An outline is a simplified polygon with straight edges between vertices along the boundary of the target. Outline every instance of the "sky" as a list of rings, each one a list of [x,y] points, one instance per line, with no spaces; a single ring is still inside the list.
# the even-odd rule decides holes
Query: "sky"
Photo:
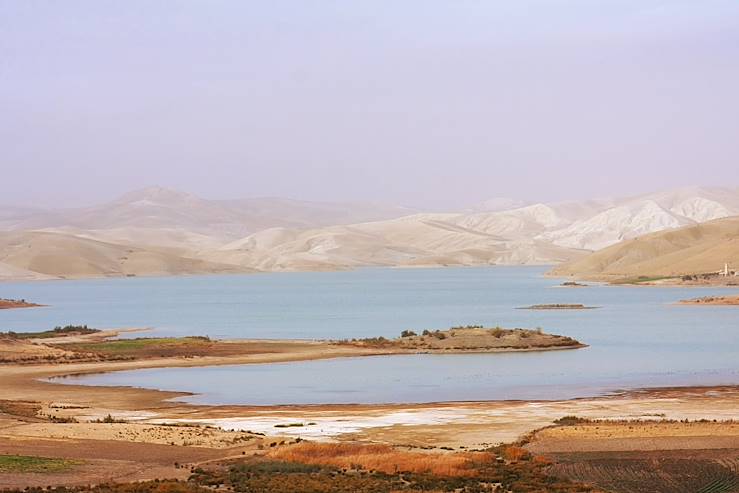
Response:
[[[158,184],[212,198],[275,196],[324,201],[366,200],[437,209],[450,209],[501,196],[536,202],[619,196],[689,185],[739,185],[739,3],[735,0],[315,0],[81,1],[0,0],[0,203],[52,207],[80,206],[110,199],[130,190]]]

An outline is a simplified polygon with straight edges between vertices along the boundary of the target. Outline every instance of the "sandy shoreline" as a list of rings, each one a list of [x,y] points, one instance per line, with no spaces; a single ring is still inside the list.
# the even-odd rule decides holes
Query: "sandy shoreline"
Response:
[[[264,406],[246,405],[196,405],[171,400],[191,393],[128,387],[113,387],[61,384],[47,379],[71,375],[151,368],[185,367],[301,361],[350,356],[357,356],[356,348],[337,347],[330,351],[318,343],[308,343],[304,348],[316,347],[298,353],[245,355],[237,357],[163,358],[157,360],[33,365],[3,365],[0,375],[0,393],[4,400],[41,402],[48,406],[61,403],[70,409],[57,411],[58,415],[92,419],[109,414],[140,422],[174,422],[213,425],[226,429],[245,430],[310,438],[360,437],[393,442],[405,440],[445,444],[452,442],[469,446],[514,439],[565,415],[575,415],[601,419],[627,419],[665,417],[672,419],[739,419],[739,386],[697,387],[633,390],[611,395],[552,401],[507,401],[433,402],[417,404],[353,404]],[[274,425],[304,423],[302,427],[279,428]],[[484,432],[486,439],[482,441],[479,434]]]
[[[138,388],[70,385],[42,380],[63,375],[149,368],[188,367],[228,364],[257,364],[357,356],[357,347],[335,346],[328,352],[325,344],[300,340],[299,351],[245,355],[237,357],[169,358],[133,361],[0,366],[0,455],[9,454],[69,458],[85,462],[81,469],[54,476],[0,475],[0,487],[55,484],[86,484],[103,481],[125,481],[161,478],[187,478],[190,467],[260,453],[264,449],[301,439],[320,442],[377,443],[406,448],[435,449],[439,451],[480,449],[515,441],[552,424],[559,418],[573,415],[596,420],[717,420],[719,424],[706,431],[710,436],[679,437],[680,427],[647,427],[641,435],[614,442],[596,435],[597,444],[586,434],[575,441],[546,435],[534,445],[547,450],[622,447],[672,448],[677,445],[712,449],[739,448],[739,434],[734,426],[720,424],[728,420],[739,420],[739,385],[635,390],[605,396],[553,401],[512,401],[434,402],[419,404],[290,405],[270,406],[238,405],[198,405],[171,400],[189,393]],[[109,415],[116,421],[112,423],[98,422]],[[184,469],[173,464],[188,464]]]

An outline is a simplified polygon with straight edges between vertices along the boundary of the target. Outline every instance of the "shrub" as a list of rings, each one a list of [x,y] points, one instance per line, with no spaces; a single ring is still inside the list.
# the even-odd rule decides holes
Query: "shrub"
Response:
[[[126,423],[126,421],[122,419],[114,418],[111,414],[107,414],[104,418],[91,421],[93,423]]]
[[[521,447],[511,445],[504,448],[503,453],[504,458],[510,461],[518,461],[526,459],[530,456],[529,452],[525,449]]]
[[[304,442],[284,447],[269,452],[269,456],[280,461],[327,466],[349,469],[373,470],[391,474],[402,472],[429,473],[442,476],[461,477],[474,475],[473,459],[491,460],[490,454],[482,452],[473,453],[469,452],[451,454],[414,452],[398,450],[389,445],[344,443],[321,443]]]
[[[505,330],[499,327],[497,327],[495,328],[490,330],[490,334],[495,337],[497,338],[501,338],[504,335],[505,331]]]
[[[586,423],[590,422],[589,419],[571,415],[567,415],[554,421],[555,424],[560,425],[567,426]]]

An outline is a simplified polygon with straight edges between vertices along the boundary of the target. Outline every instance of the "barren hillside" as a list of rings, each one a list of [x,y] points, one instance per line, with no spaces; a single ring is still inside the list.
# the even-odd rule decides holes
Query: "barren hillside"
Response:
[[[609,280],[641,276],[651,277],[706,273],[719,271],[728,262],[730,266],[739,267],[739,215],[682,228],[650,234],[620,243],[596,252],[581,259],[561,265],[552,270],[550,274],[597,280]]]

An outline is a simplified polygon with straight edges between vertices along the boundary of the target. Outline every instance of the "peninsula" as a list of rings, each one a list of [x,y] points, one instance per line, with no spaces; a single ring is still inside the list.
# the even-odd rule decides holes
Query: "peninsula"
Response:
[[[728,305],[739,306],[739,295],[734,296],[707,296],[703,297],[684,300],[679,301],[678,304],[687,305]]]
[[[409,330],[403,331],[400,337],[392,339],[381,337],[346,340],[217,340],[202,336],[117,339],[121,331],[101,331],[83,326],[71,326],[37,333],[0,333],[0,363],[97,363],[101,372],[122,369],[180,366],[202,366],[226,364],[259,363],[321,359],[347,356],[388,355],[393,354],[534,351],[581,348],[587,346],[570,337],[548,334],[540,330],[521,329],[485,328],[478,326],[455,327],[448,330],[424,331],[419,335]],[[85,373],[96,372],[94,365],[85,369]]]
[[[10,299],[0,298],[0,309],[28,308],[46,306],[39,304],[28,302],[24,299]]]

